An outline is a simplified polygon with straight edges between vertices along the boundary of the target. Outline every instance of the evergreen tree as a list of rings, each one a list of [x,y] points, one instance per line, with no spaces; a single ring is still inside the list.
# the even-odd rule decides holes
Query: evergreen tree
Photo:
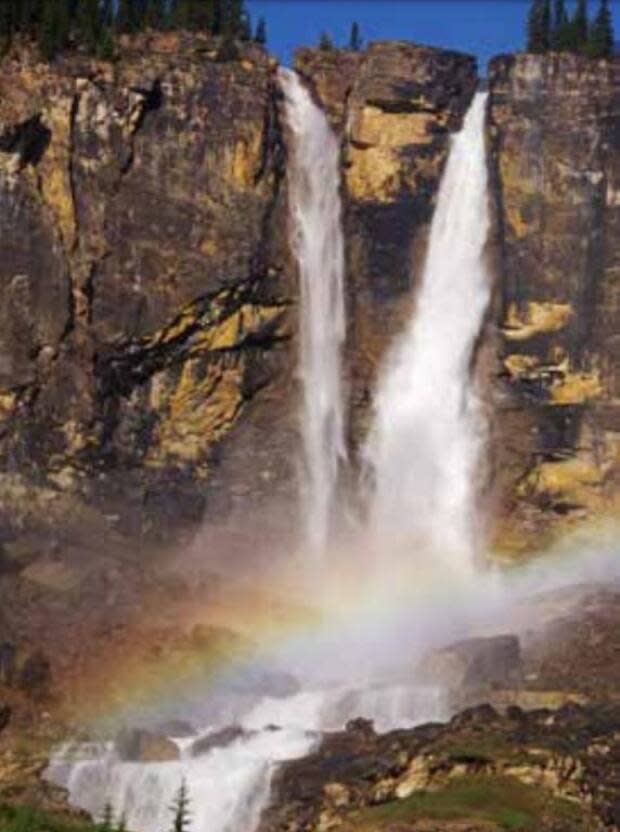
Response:
[[[587,47],[587,53],[594,58],[602,58],[611,57],[614,52],[614,36],[613,23],[608,0],[600,0],[600,4],[599,9],[590,29],[590,34]]]
[[[588,41],[588,17],[587,0],[578,0],[574,17],[572,22],[573,26],[575,43],[578,50],[582,51],[586,48]]]
[[[67,45],[70,29],[69,4],[64,0],[42,0],[41,17],[37,33],[37,41],[44,57],[50,60]]]
[[[267,30],[266,21],[264,17],[260,17],[257,24],[254,37],[255,42],[261,45],[265,45],[267,42]]]
[[[116,23],[117,30],[122,33],[134,33],[141,29],[144,22],[144,9],[140,0],[119,0],[118,5]]]
[[[78,8],[78,12],[76,24],[76,36],[79,43],[85,47],[88,52],[94,53],[98,50],[101,40],[102,35],[101,12],[99,0],[81,0]]]
[[[565,4],[565,0],[555,0],[554,4],[553,23],[553,31],[555,32],[559,30],[567,24],[569,20]]]
[[[147,0],[144,15],[146,26],[155,29],[162,29],[166,26],[167,20],[167,12],[165,0]]]
[[[252,31],[251,20],[248,12],[244,10],[242,13],[240,22],[239,27],[239,38],[243,41],[252,41]]]
[[[113,813],[113,809],[110,803],[106,802],[102,812],[101,821],[98,826],[99,832],[114,832],[115,827]]]
[[[113,0],[102,0],[101,17],[102,22],[102,26],[107,29],[112,29],[114,22],[114,7]]]
[[[189,806],[189,796],[185,780],[183,779],[172,806],[170,808],[174,818],[171,832],[187,832],[190,817]]]
[[[326,51],[330,51],[334,49],[334,45],[331,37],[328,32],[323,32],[320,37],[319,44],[319,49]]]
[[[12,35],[12,15],[11,0],[0,0],[0,54],[6,50],[10,44]]]
[[[122,814],[117,825],[115,832],[127,832],[126,821],[125,815],[123,814]]]
[[[362,46],[362,42],[359,25],[357,22],[353,22],[351,28],[349,44],[349,49],[353,51],[360,51]]]
[[[527,51],[535,53],[543,53],[547,51],[550,45],[551,23],[550,4],[549,0],[533,0],[528,17],[527,32]]]

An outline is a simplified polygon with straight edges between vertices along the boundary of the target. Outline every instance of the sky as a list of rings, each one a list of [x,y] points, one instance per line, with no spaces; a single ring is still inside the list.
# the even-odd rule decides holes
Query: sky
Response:
[[[254,22],[262,15],[267,19],[268,47],[284,64],[291,64],[294,49],[303,45],[316,45],[322,31],[329,32],[336,44],[347,45],[352,20],[358,21],[364,41],[385,40],[405,40],[467,52],[478,57],[480,70],[483,74],[490,57],[505,52],[517,51],[523,48],[525,25],[530,4],[529,0],[245,0]],[[617,35],[620,35],[620,0],[611,1]],[[597,11],[599,0],[589,0],[591,17]],[[570,10],[574,4],[568,0],[567,6]]]

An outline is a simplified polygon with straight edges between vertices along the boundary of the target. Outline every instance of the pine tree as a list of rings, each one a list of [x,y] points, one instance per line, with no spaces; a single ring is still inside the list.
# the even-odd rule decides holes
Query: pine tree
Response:
[[[119,0],[118,5],[116,23],[117,30],[122,33],[134,33],[141,29],[144,22],[143,7],[140,0]]]
[[[554,6],[553,23],[553,31],[556,32],[566,25],[569,19],[566,11],[565,0],[555,0]]]
[[[126,822],[126,818],[124,814],[122,814],[118,822],[115,832],[127,832]]]
[[[323,32],[320,37],[319,44],[319,49],[326,51],[330,51],[334,49],[334,45],[331,37],[328,32]]]
[[[241,16],[241,20],[239,26],[239,38],[243,41],[252,41],[252,31],[251,20],[248,12],[244,10]]]
[[[101,13],[102,26],[107,29],[112,29],[114,22],[114,9],[113,0],[102,0]]]
[[[183,778],[173,804],[170,809],[174,817],[173,824],[171,832],[187,832],[190,817],[189,806],[189,797],[186,782]]]
[[[581,51],[587,47],[588,39],[588,17],[587,0],[578,0],[574,17],[572,22],[574,31],[574,37],[577,49]]]
[[[101,11],[100,7],[99,0],[81,0],[78,8],[78,12],[76,24],[76,34],[78,42],[85,47],[88,52],[95,53],[98,49],[102,35],[102,24],[100,15]]]
[[[112,804],[106,802],[102,812],[101,821],[98,826],[98,832],[114,832],[115,828]]]
[[[10,0],[0,0],[0,54],[2,54],[10,45],[12,34],[12,10]]]
[[[69,37],[70,25],[69,6],[66,0],[43,0],[37,34],[37,41],[44,57],[50,60],[61,50],[66,46]]]
[[[264,17],[260,17],[257,24],[255,32],[254,39],[257,44],[264,45],[267,43],[267,28],[266,21]]]
[[[544,53],[549,49],[550,43],[551,17],[549,0],[533,0],[528,17],[527,32],[528,36],[527,41],[527,51],[535,53]]]
[[[360,34],[360,30],[358,22],[353,22],[351,28],[349,44],[349,49],[353,51],[360,51],[362,44],[362,40]]]
[[[147,0],[144,15],[146,26],[155,29],[163,29],[167,23],[166,14],[167,12],[165,0]]]
[[[608,0],[600,0],[599,10],[591,26],[587,49],[587,53],[594,58],[602,58],[611,57],[614,52],[614,36],[613,23]]]

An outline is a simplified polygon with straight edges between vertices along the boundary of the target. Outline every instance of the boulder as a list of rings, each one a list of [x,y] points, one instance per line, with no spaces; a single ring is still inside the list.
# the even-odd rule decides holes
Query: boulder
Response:
[[[179,760],[180,754],[177,745],[167,737],[140,729],[128,729],[120,732],[115,741],[115,748],[121,760],[129,762],[155,763]]]
[[[496,688],[510,688],[520,684],[522,677],[521,649],[518,637],[514,635],[501,635],[490,637],[468,639],[428,653],[419,664],[415,676],[420,682],[445,686],[450,690],[462,692]]]

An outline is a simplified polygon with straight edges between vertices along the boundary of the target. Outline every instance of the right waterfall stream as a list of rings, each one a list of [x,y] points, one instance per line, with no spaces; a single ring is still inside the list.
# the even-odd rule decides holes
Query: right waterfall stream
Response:
[[[376,388],[374,423],[365,453],[374,479],[370,521],[372,535],[383,551],[386,545],[414,560],[445,558],[452,570],[468,571],[474,568],[475,538],[475,475],[486,426],[471,381],[471,358],[490,298],[490,282],[484,254],[490,223],[488,202],[485,127],[487,93],[479,92],[474,98],[459,134],[454,136],[432,223],[428,253],[416,306],[408,326],[387,357]]]

